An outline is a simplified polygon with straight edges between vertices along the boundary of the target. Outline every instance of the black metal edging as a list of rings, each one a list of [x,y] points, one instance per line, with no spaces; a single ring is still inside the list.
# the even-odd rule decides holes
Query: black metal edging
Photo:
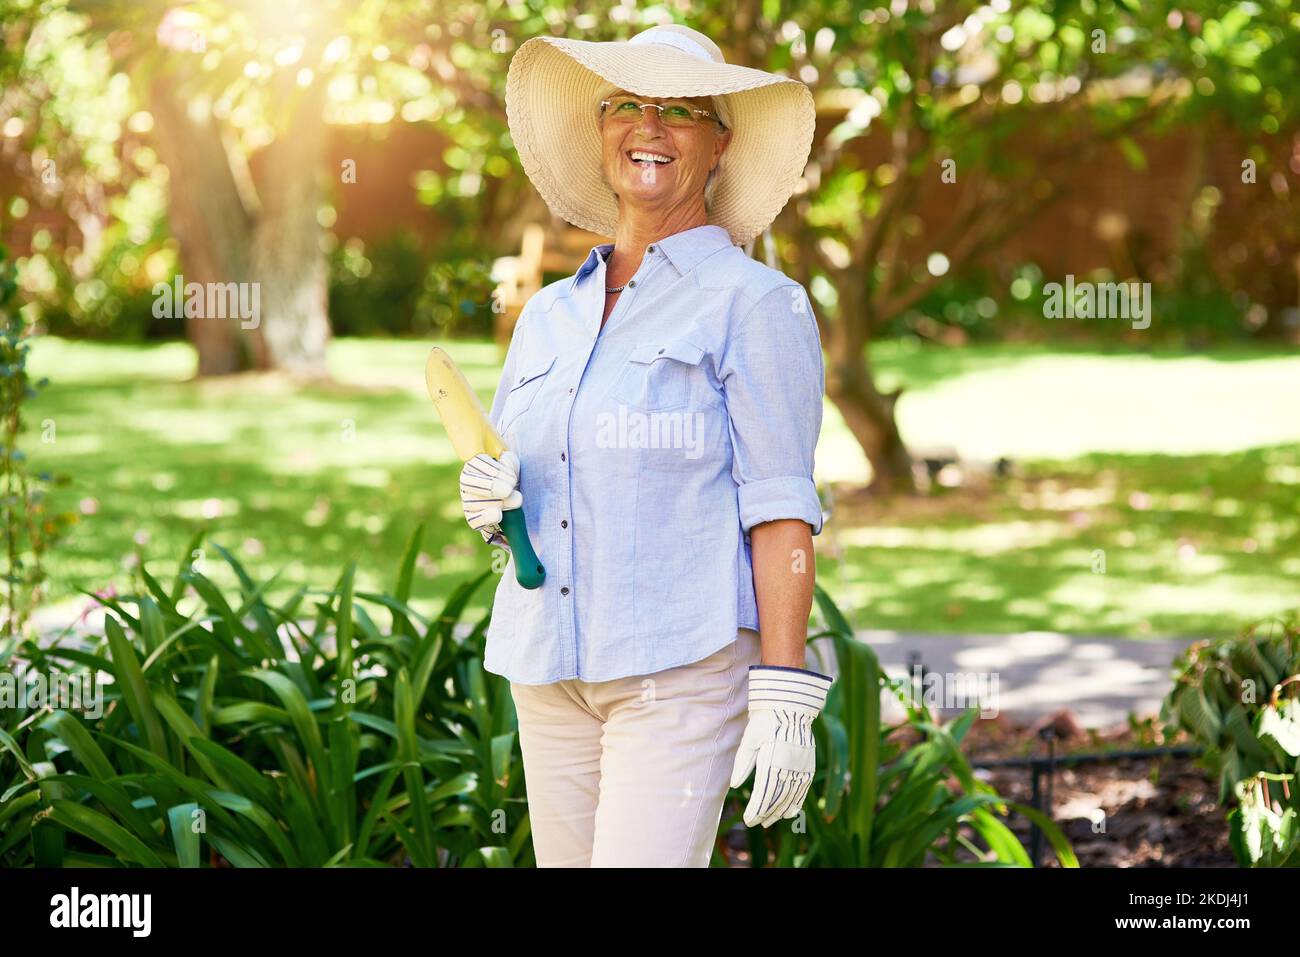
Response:
[[[1049,731],[1044,736],[1048,744],[1047,756],[971,761],[971,767],[984,769],[1022,767],[1029,768],[1031,773],[1031,804],[1051,819],[1052,791],[1055,767],[1059,765],[1079,765],[1112,763],[1124,760],[1144,760],[1165,757],[1195,757],[1203,754],[1204,748],[1191,746],[1163,747],[1125,751],[1084,753],[1056,756],[1053,748],[1055,735]],[[1043,835],[1037,824],[1031,821],[1030,842],[1031,861],[1035,868],[1041,865]],[[1040,778],[1047,774],[1047,799],[1043,800]]]
[[[1031,773],[1031,805],[1052,819],[1052,792],[1055,766],[1060,765],[1100,764],[1127,760],[1145,760],[1163,757],[1196,757],[1204,752],[1204,748],[1191,746],[1163,747],[1126,751],[1084,753],[1056,757],[1054,746],[1056,735],[1050,725],[1038,733],[1047,744],[1047,756],[970,761],[970,767],[984,769],[1022,767],[1029,768]],[[1037,824],[1031,821],[1031,858],[1034,868],[1041,865],[1043,835]],[[928,670],[919,651],[912,650],[908,657],[908,675],[915,674],[919,669],[923,681]],[[1041,790],[1041,777],[1045,772],[1048,778],[1047,798],[1044,802]]]
[[[988,760],[970,762],[971,766],[981,768],[1047,766],[1050,762],[1058,765],[1075,764],[1093,764],[1119,760],[1142,759],[1167,756],[1174,757],[1198,756],[1204,750],[1198,747],[1182,746],[1180,747],[1165,747],[1127,751],[1084,753],[1050,757],[1032,757]]]

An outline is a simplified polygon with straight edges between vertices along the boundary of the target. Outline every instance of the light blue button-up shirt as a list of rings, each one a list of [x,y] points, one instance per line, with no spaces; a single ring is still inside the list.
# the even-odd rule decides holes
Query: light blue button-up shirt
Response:
[[[759,630],[748,533],[756,523],[800,518],[819,534],[823,517],[812,474],[825,384],[820,338],[809,298],[800,284],[745,255],[721,227],[706,224],[653,243],[601,329],[608,243],[593,248],[577,274],[546,286],[528,300],[515,327],[491,410],[492,421],[519,458],[523,508],[530,537],[547,573],[542,587],[528,591],[516,583],[512,558],[496,587],[484,668],[523,685],[572,679],[599,681],[649,673],[699,660],[735,641],[740,626]]]

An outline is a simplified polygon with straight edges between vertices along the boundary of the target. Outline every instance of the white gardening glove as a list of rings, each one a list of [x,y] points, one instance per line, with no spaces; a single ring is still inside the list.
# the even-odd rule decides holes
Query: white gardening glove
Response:
[[[782,819],[796,817],[802,807],[815,770],[815,744],[811,725],[823,707],[833,679],[813,671],[783,666],[751,665],[748,678],[749,718],[733,767],[730,787],[739,787],[756,768],[751,798],[743,816],[746,827],[761,823],[766,828]]]
[[[482,452],[466,462],[460,474],[460,492],[464,514],[469,525],[481,534],[485,542],[509,547],[507,541],[501,533],[500,524],[503,510],[521,507],[523,498],[518,490],[519,462],[515,452],[506,449],[499,460]]]

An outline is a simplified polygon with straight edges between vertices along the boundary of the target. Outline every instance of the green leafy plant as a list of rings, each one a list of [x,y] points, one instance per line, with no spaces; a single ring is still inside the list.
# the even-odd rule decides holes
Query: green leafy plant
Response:
[[[1184,729],[1205,749],[1200,762],[1218,779],[1218,800],[1222,804],[1235,797],[1235,805],[1228,814],[1231,847],[1242,866],[1300,866],[1300,789],[1296,788],[1300,775],[1300,621],[1292,619],[1254,624],[1228,639],[1199,641],[1187,647],[1174,662],[1175,686],[1162,704],[1160,718],[1170,730]]]
[[[935,720],[924,705],[916,703],[902,680],[888,679],[869,646],[855,638],[851,627],[828,594],[818,586],[814,594],[826,628],[809,639],[833,638],[838,674],[825,708],[814,724],[819,765],[801,816],[768,829],[748,828],[751,855],[754,862],[799,867],[917,867],[929,862],[955,866],[1031,866],[1030,854],[1003,820],[1013,809],[1040,826],[1062,866],[1077,867],[1077,861],[1063,833],[1047,816],[1035,808],[1009,801],[976,776],[962,749],[962,741],[977,713],[973,708],[946,725]],[[895,728],[882,724],[880,704],[882,689],[897,695],[906,712],[905,720]],[[723,822],[724,833],[741,819],[739,810]],[[740,792],[739,809],[748,804],[748,785]],[[806,829],[792,826],[806,820]]]
[[[103,677],[103,712],[93,718],[67,706],[25,706],[0,713],[0,866],[509,866],[533,864],[515,713],[507,682],[481,667],[487,620],[462,622],[469,599],[490,572],[460,586],[432,621],[408,604],[422,528],[408,542],[391,594],[356,591],[351,564],[331,590],[298,589],[278,605],[265,598],[276,579],[256,584],[232,553],[214,545],[239,583],[229,594],[193,565],[184,563],[166,588],[141,564],[138,594],[97,597],[105,607],[104,634],[86,647],[18,641],[0,647],[0,666]],[[901,684],[885,679],[869,647],[857,641],[829,597],[818,589],[819,607],[838,653],[839,679],[818,723],[819,771],[807,804],[808,827],[749,831],[755,860],[785,866],[916,866],[922,863],[1029,866],[1028,853],[1002,820],[1013,808],[1041,825],[1064,865],[1077,863],[1059,829],[1034,809],[1008,802],[975,777],[960,748],[974,711],[945,726],[907,702]],[[907,719],[895,729],[881,726],[881,688],[891,688],[908,705]],[[184,552],[194,556],[201,535]]]
[[[415,328],[417,332],[438,332],[444,334],[491,334],[494,309],[499,309],[493,298],[495,283],[491,278],[489,262],[486,257],[481,259],[464,258],[434,262],[426,273],[416,309]]]
[[[215,546],[240,583],[230,598],[193,566],[184,563],[168,588],[141,567],[142,590],[136,596],[98,598],[106,607],[104,637],[89,649],[22,643],[10,657],[47,672],[73,669],[105,677],[103,717],[93,720],[66,708],[30,709],[0,733],[0,866],[509,866],[532,862],[514,715],[507,682],[481,668],[487,617],[456,637],[468,600],[490,572],[460,586],[432,621],[408,605],[422,527],[411,536],[391,595],[355,591],[351,565],[331,591],[298,590],[278,608],[264,598],[274,579],[257,585],[232,554]]]
[[[37,396],[45,381],[31,382],[27,369],[29,344],[28,327],[14,305],[17,292],[16,271],[6,249],[0,245],[0,445],[0,501],[5,541],[5,580],[3,634],[6,638],[21,630],[40,601],[46,576],[42,559],[76,520],[75,514],[53,512],[46,492],[56,484],[66,484],[66,477],[30,471],[26,454],[19,447],[19,437],[25,428],[23,413],[26,403]]]

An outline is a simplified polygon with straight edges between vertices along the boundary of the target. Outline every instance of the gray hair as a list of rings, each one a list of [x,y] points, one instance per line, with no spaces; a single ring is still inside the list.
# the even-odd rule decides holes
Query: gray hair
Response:
[[[730,105],[725,95],[710,96],[710,104],[715,117],[728,130],[732,130]],[[704,187],[704,200],[706,212],[710,209],[713,195],[717,181],[726,161],[725,151],[709,174]],[[596,98],[596,104],[624,88],[613,84],[606,84],[600,89]]]

